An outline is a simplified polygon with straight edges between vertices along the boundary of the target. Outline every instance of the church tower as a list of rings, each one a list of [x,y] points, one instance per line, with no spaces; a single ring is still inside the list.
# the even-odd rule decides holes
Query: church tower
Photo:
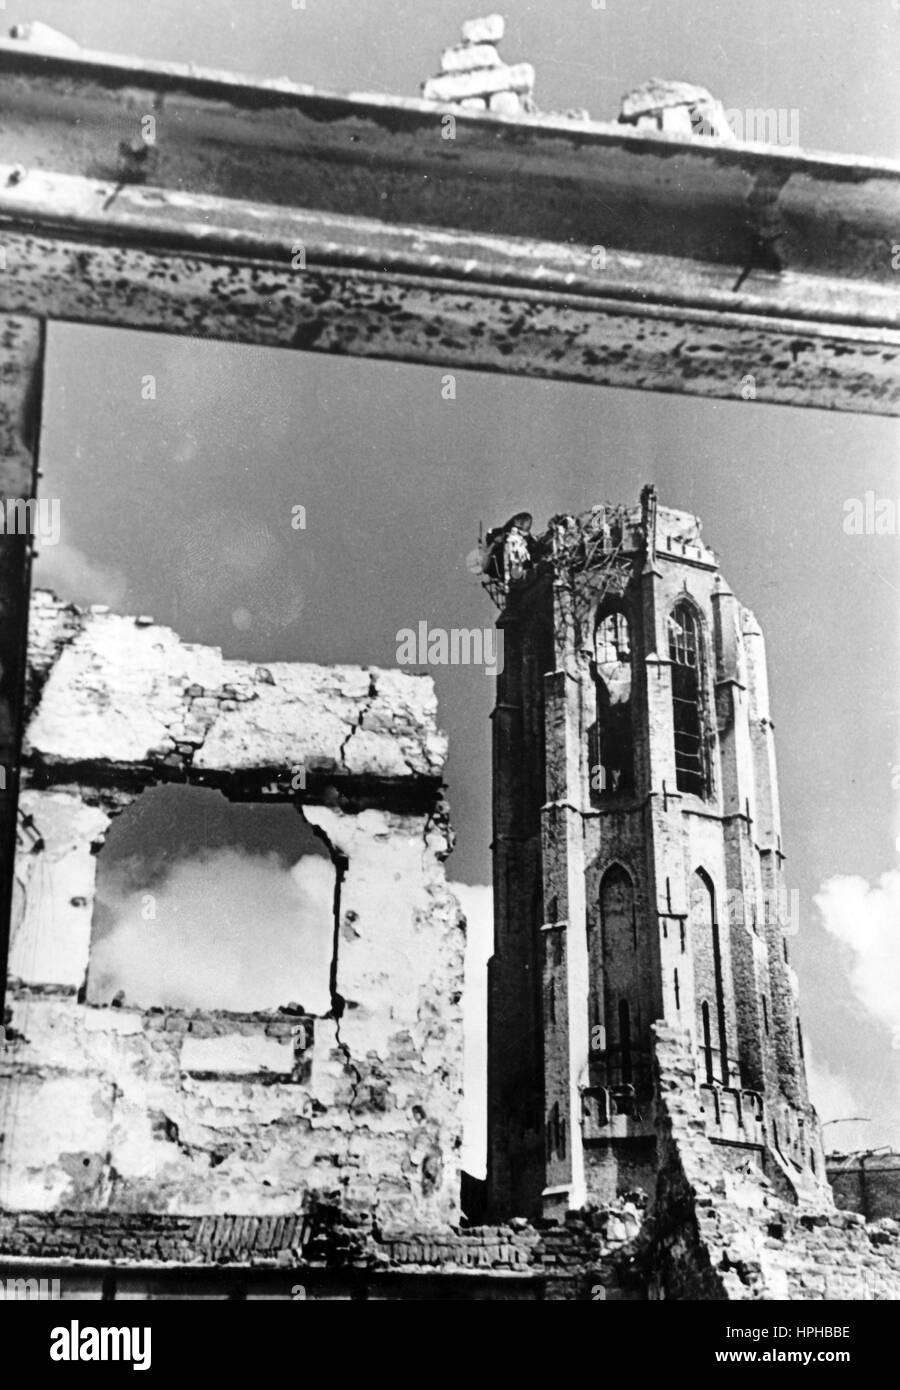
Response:
[[[698,1113],[731,1167],[751,1164],[792,1197],[823,1196],[824,1164],[817,1121],[808,1101],[795,976],[788,962],[788,937],[797,926],[796,895],[787,897],[763,636],[753,615],[730,591],[693,515],[658,506],[653,488],[646,487],[637,507],[601,506],[580,517],[559,516],[536,538],[524,513],[493,535],[484,565],[504,636],[504,660],[493,718],[495,944],[489,970],[488,1192],[493,1216],[555,1214],[640,1187],[652,1198],[657,1173],[652,1025],[659,1020],[692,1034]]]

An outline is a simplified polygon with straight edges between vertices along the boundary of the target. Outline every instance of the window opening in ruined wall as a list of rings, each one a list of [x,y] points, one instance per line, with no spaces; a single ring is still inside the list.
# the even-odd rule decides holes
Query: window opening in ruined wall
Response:
[[[313,1014],[326,1014],[331,1006],[330,978],[334,941],[335,870],[324,845],[291,804],[265,805],[230,801],[218,790],[180,784],[151,787],[113,821],[98,859],[86,1002],[196,1010],[267,1011],[288,1006]]]

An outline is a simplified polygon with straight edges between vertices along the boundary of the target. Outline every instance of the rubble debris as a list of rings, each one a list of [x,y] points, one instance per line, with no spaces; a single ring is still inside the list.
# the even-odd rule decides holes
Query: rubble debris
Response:
[[[619,123],[685,137],[704,136],[726,141],[734,141],[734,135],[728,121],[724,106],[704,88],[680,81],[653,78],[625,95],[618,119]]]
[[[502,15],[495,14],[465,22],[461,30],[461,42],[442,51],[440,73],[422,84],[423,99],[444,103],[456,103],[465,109],[493,111],[508,115],[534,111],[533,94],[535,76],[533,67],[527,63],[508,65],[501,58],[497,48],[504,35],[504,21]]]

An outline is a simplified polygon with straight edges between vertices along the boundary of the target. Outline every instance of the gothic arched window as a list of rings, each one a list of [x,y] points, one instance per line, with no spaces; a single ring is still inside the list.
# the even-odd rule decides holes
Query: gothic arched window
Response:
[[[595,627],[594,646],[595,662],[599,665],[614,663],[629,664],[631,651],[629,627],[626,615],[617,609],[599,618]]]
[[[729,1085],[731,1067],[728,1052],[724,977],[720,935],[713,884],[703,868],[692,873],[690,884],[690,918],[697,1015],[696,1024],[706,1081]]]
[[[599,889],[599,912],[588,913],[588,1023],[592,1042],[590,1056],[591,1085],[619,1089],[633,1086],[642,1095],[649,1085],[649,1041],[646,1032],[653,1014],[648,992],[651,973],[648,938],[639,928],[635,888],[631,875],[621,864],[613,864],[604,872]]]
[[[709,792],[708,764],[703,703],[703,685],[704,669],[702,632],[699,617],[692,604],[686,600],[679,600],[669,618],[669,654],[671,663],[676,789],[703,797]]]
[[[598,614],[594,632],[592,671],[594,678],[596,705],[596,723],[592,731],[590,753],[591,775],[591,790],[594,795],[606,793],[631,792],[634,786],[632,721],[631,716],[631,644],[629,624],[625,613],[616,608]]]

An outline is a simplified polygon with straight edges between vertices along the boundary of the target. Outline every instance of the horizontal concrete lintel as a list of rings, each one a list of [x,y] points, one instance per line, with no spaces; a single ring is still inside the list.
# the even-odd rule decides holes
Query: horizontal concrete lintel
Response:
[[[95,180],[14,172],[0,165],[0,311],[275,346],[734,399],[894,414],[900,409],[900,289],[757,272],[740,281],[739,268],[695,264],[669,257],[608,254],[600,272],[590,270],[588,248],[381,225],[371,220],[281,209],[150,188],[120,188]]]
[[[592,246],[386,223],[375,219],[302,209],[289,209],[150,186],[123,186],[94,179],[22,170],[0,162],[0,233],[54,237],[67,241],[132,246],[150,251],[198,254],[209,260],[257,262],[274,269],[357,270],[400,279],[407,275],[457,283],[475,294],[504,289],[581,299],[614,300],[644,308],[702,310],[726,314],[821,324],[830,335],[845,329],[871,330],[873,342],[884,329],[900,329],[900,275],[885,277],[884,283],[742,268],[740,264],[712,264],[673,254],[633,253],[611,247],[598,254]]]
[[[81,792],[91,804],[117,804],[153,783],[182,783],[215,789],[233,803],[279,803],[298,807],[333,806],[336,795],[341,805],[381,805],[411,810],[430,805],[443,785],[443,772],[426,773],[412,769],[404,775],[390,776],[372,772],[347,772],[345,768],[322,769],[308,775],[306,790],[270,795],[267,782],[276,775],[283,775],[283,768],[261,765],[257,768],[198,769],[182,758],[175,767],[162,758],[126,763],[100,757],[90,760],[48,757],[27,747],[20,760],[29,789]]]
[[[24,42],[0,41],[0,137],[6,157],[33,168],[276,204],[375,217],[385,223],[414,223],[666,254],[676,247],[688,259],[890,281],[900,198],[900,165],[890,161],[805,152],[795,147],[681,138],[613,123],[542,116],[505,117],[396,96],[336,94],[284,79],[267,80],[101,52],[43,53]]]

